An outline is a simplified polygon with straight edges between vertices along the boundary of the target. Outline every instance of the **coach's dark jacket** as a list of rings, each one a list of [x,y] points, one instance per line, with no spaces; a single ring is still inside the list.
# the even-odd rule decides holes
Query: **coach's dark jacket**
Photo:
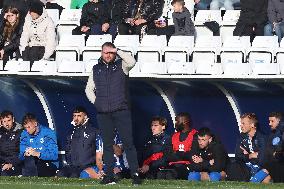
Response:
[[[195,155],[200,156],[203,160],[203,162],[199,163],[194,163],[192,160],[192,163],[188,165],[189,171],[208,172],[220,172],[225,170],[226,166],[229,161],[229,158],[224,146],[223,145],[220,140],[213,136],[212,138],[212,142],[208,145],[208,147],[204,149],[200,149],[199,146],[193,146],[192,148],[191,155],[191,159],[193,155]],[[214,161],[213,165],[212,165],[208,162],[213,159]]]
[[[18,156],[19,156],[20,137],[21,133],[23,130],[21,125],[16,124],[15,123],[11,129],[12,130],[6,130],[6,129],[2,127],[0,135],[0,163],[3,164],[10,163],[13,165],[19,165],[21,162]]]
[[[84,124],[79,126],[74,126],[72,132],[68,135],[66,143],[65,152],[66,150],[66,160],[68,165],[84,169],[90,166],[92,166],[96,164],[96,141],[98,132],[97,131],[95,127],[93,127],[88,121]]]

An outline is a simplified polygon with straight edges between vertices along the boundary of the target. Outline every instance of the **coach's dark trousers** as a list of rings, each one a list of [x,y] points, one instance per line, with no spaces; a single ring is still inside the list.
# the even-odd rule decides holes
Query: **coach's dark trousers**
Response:
[[[97,118],[98,124],[100,128],[103,141],[103,155],[104,161],[106,168],[106,174],[113,176],[114,158],[114,153],[113,148],[115,133],[115,128],[116,128],[122,141],[124,150],[125,150],[127,158],[130,168],[132,176],[137,171],[138,167],[137,155],[135,147],[133,143],[132,129],[132,125],[131,114],[129,110],[123,110],[109,113],[98,113]]]

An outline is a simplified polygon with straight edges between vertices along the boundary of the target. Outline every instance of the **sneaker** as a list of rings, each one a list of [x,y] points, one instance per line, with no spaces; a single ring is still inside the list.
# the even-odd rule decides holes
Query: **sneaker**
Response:
[[[100,183],[100,184],[105,185],[112,185],[116,184],[116,179],[115,181],[114,177],[108,176],[104,176],[101,182]]]
[[[132,179],[132,184],[134,185],[138,185],[142,184],[142,180],[139,175],[140,174],[136,172],[136,173],[133,174]]]

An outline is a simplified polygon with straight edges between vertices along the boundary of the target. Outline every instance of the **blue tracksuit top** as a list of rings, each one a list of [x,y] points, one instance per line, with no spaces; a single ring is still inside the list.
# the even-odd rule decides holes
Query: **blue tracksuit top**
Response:
[[[39,159],[46,161],[51,161],[56,165],[58,166],[58,151],[57,140],[55,132],[49,128],[41,125],[39,125],[39,132],[35,135],[30,135],[25,129],[22,133],[20,139],[20,151],[19,158],[24,161],[24,156],[25,150],[29,147],[36,149],[39,153],[40,151],[40,155]]]

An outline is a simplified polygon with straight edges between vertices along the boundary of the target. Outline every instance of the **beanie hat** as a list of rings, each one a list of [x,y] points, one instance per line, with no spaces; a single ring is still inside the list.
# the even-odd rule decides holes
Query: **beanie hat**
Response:
[[[43,11],[44,4],[40,1],[33,1],[30,5],[29,11],[32,12],[39,14],[37,15],[42,15]]]

